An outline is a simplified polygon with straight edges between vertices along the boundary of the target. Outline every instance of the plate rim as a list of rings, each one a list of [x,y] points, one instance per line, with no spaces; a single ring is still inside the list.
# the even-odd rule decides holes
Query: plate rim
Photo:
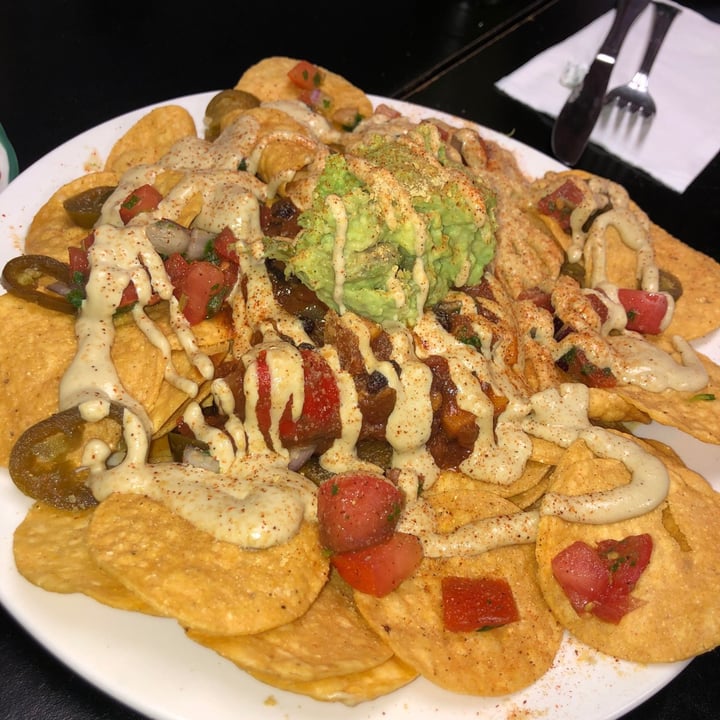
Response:
[[[82,595],[58,596],[31,585],[16,570],[11,555],[11,533],[32,502],[13,487],[0,488],[0,499],[15,494],[12,509],[0,505],[0,571],[0,602],[24,629],[49,652],[73,671],[114,699],[156,720],[204,720],[205,715],[188,715],[179,710],[160,707],[155,699],[134,697],[114,679],[107,679],[95,659],[78,658],[44,622],[38,622],[34,615],[37,602],[43,607],[51,597],[68,617],[77,619],[74,605],[82,610],[83,616],[114,618],[123,629],[126,623],[118,621],[126,611],[110,608]],[[105,153],[120,134],[151,109],[168,104],[178,104],[191,109],[199,134],[202,130],[200,111],[216,91],[204,91],[156,102],[116,116],[82,132],[45,154],[16,176],[0,195],[0,228],[11,227],[11,253],[4,242],[0,247],[0,259],[5,260],[19,251],[22,234],[34,213],[48,197],[59,185],[55,180],[58,174],[72,180],[64,155],[81,147],[86,149],[85,169],[92,169],[93,153],[101,154],[96,142],[99,136],[114,131],[116,135],[105,137]],[[377,700],[361,703],[354,715],[382,716],[393,720],[412,712],[414,717],[462,718],[464,703],[473,704],[466,717],[505,718],[517,698],[517,707],[529,712],[533,705],[522,702],[531,691],[521,691],[505,699],[462,696],[438,689],[422,678],[409,685]],[[194,648],[194,658],[212,653],[215,668],[222,678],[230,668],[235,680],[238,676],[261,688],[264,695],[282,698],[276,714],[267,703],[263,704],[267,718],[306,717],[310,720],[342,717],[356,710],[338,703],[325,703],[263,685],[205,648]],[[369,94],[372,104],[384,102],[409,114],[440,119],[478,129],[483,135],[520,155],[520,165],[527,173],[538,163],[550,170],[567,169],[558,161],[511,137],[467,119],[410,102]],[[579,705],[587,720],[613,720],[640,705],[674,679],[691,661],[644,666],[613,660],[618,677],[636,674],[649,676],[649,683],[638,693],[627,693],[606,712]],[[37,204],[23,202],[24,222],[7,222],[2,207],[20,199],[27,183],[32,185]],[[138,622],[177,626],[162,632],[165,641],[177,640],[178,627],[174,620],[131,614]],[[430,707],[412,708],[412,698],[406,697],[405,689],[419,686],[426,685],[422,696],[431,698]],[[553,696],[546,706],[559,718],[573,718],[578,711],[574,701],[568,707],[569,715],[558,714],[557,697]],[[9,480],[6,468],[0,468],[0,476]],[[41,175],[45,181],[33,184],[35,177]],[[16,525],[7,527],[11,516]],[[23,606],[21,599],[32,602]],[[538,708],[539,715],[547,711]]]

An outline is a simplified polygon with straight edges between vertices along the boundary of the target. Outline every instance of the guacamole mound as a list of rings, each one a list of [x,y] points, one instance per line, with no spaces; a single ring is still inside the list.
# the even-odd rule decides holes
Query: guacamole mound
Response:
[[[266,238],[266,255],[285,262],[287,270],[313,290],[329,306],[341,314],[348,310],[377,322],[399,321],[412,327],[420,318],[424,308],[440,301],[451,288],[478,283],[496,248],[490,196],[463,169],[445,164],[437,128],[427,123],[398,138],[374,136],[348,154],[330,154],[314,190],[312,206],[303,212],[298,220],[302,230],[293,241],[280,238]]]

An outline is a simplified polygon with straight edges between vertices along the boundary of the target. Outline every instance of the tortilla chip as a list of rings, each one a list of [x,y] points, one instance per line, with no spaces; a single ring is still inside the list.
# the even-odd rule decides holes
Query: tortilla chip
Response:
[[[531,459],[527,462],[523,473],[512,483],[505,485],[498,483],[486,482],[474,479],[462,473],[453,471],[443,471],[431,488],[425,491],[424,495],[446,491],[483,490],[506,498],[523,493],[535,488],[545,480],[547,474],[553,469],[549,466]]]
[[[655,257],[655,262],[658,268],[675,276],[682,286],[682,294],[675,304],[672,321],[662,335],[669,337],[678,334],[689,340],[701,337],[720,326],[720,297],[717,292],[720,282],[720,264],[712,258],[690,247],[653,223],[649,223],[650,237]],[[637,284],[635,269],[636,259],[634,251],[626,246],[614,228],[609,228],[607,232],[608,245],[607,252],[608,277],[618,286],[634,288]],[[636,213],[643,213],[634,202],[630,206]]]
[[[0,348],[0,380],[4,388],[5,398],[0,407],[0,421],[7,430],[0,438],[0,464],[7,466],[11,448],[25,429],[57,412],[60,382],[76,351],[75,316],[46,309],[8,293],[0,296],[0,322],[5,340]],[[116,338],[111,355],[121,381],[127,392],[145,407],[156,431],[160,430],[189,400],[188,396],[164,379],[165,363],[161,353],[153,346],[129,317],[123,317],[116,324]],[[226,313],[195,326],[197,338],[207,344],[198,348],[224,357],[233,328]],[[172,353],[173,363],[178,371],[198,382],[202,381],[200,373],[191,366],[174,333],[168,336],[171,347],[178,348]],[[169,321],[163,320],[157,323],[164,333],[171,333]]]
[[[288,99],[297,100],[304,91],[289,80],[288,73],[300,61],[289,57],[275,56],[263,59],[246,70],[236,84],[234,88],[251,93],[264,102]],[[373,113],[372,103],[365,93],[343,77],[324,68],[319,68],[324,74],[324,80],[320,87],[330,100],[329,105],[323,108],[323,113],[330,119],[340,111],[352,110],[363,117],[368,117]]]
[[[306,523],[290,541],[266,550],[249,550],[216,539],[170,511],[161,504],[141,495],[114,493],[100,504],[95,511],[89,529],[90,551],[98,565],[156,609],[158,613],[174,617],[184,626],[208,633],[222,635],[257,633],[291,622],[308,610],[327,580],[329,563],[321,550],[315,525]]]
[[[283,690],[308,696],[320,701],[339,702],[352,706],[386,695],[408,684],[417,677],[418,673],[395,656],[380,665],[365,671],[315,680],[303,681],[286,679],[269,672],[255,672],[249,673],[258,680]]]
[[[601,388],[589,388],[588,407],[588,417],[593,421],[600,424],[607,424],[627,422],[649,423],[651,419],[649,414],[636,404],[617,392],[615,387],[610,390]],[[645,394],[651,394],[644,391]]]
[[[0,349],[0,380],[3,384],[5,400],[0,406],[0,421],[7,430],[0,439],[0,462],[7,467],[11,449],[18,437],[28,428],[57,412],[60,380],[75,354],[76,345],[73,316],[46,309],[18,298],[10,294],[0,296],[0,317],[5,341]],[[160,353],[148,344],[146,339],[133,323],[118,328],[118,341],[113,348],[112,356],[121,381],[130,394],[146,407],[152,407],[163,383],[164,365]]]
[[[698,439],[711,444],[720,444],[720,367],[701,353],[697,353],[708,373],[709,381],[707,387],[698,392],[686,392],[669,389],[659,392],[650,392],[639,386],[633,385],[622,385],[613,389],[613,393],[627,402],[652,419],[662,424],[678,428]]]
[[[647,221],[652,246],[657,267],[675,277],[679,282],[683,293],[676,303],[672,321],[663,334],[668,337],[678,334],[689,340],[700,338],[720,326],[720,298],[716,292],[720,284],[720,263],[707,255],[687,245],[648,219],[642,210],[631,198],[628,203],[629,209]],[[623,242],[613,226],[606,230],[607,249],[604,254],[608,279],[619,287],[635,288],[637,284],[636,253]],[[550,173],[534,182],[534,196],[540,199],[550,186],[556,187],[565,178],[575,178],[581,181],[602,178],[581,170],[570,170],[557,173]],[[538,214],[539,219],[546,225],[560,246],[567,250],[571,237],[565,233],[555,218]],[[586,278],[590,269],[586,267]]]
[[[356,591],[355,597],[359,610],[378,634],[385,638],[398,657],[430,681],[448,690],[468,694],[496,696],[516,691],[530,685],[550,668],[562,638],[562,629],[543,600],[535,575],[534,549],[532,545],[518,545],[496,549],[470,557],[424,558],[416,573],[388,595],[379,599]],[[450,632],[444,628],[441,595],[441,579],[446,576],[505,578],[510,585],[519,611],[520,620],[483,632]],[[427,497],[438,517],[438,531],[447,533],[473,520],[519,511],[512,503],[491,493],[476,491],[438,493]]]
[[[185,108],[175,105],[168,105],[153,109],[139,120],[113,145],[105,164],[105,169],[120,174],[137,165],[156,163],[179,140],[190,135],[195,136],[197,132],[193,118]]]
[[[94,510],[88,510],[75,512],[60,510],[41,503],[35,503],[14,533],[13,553],[18,571],[29,581],[47,591],[61,593],[82,593],[104,604],[120,609],[155,614],[151,607],[98,567],[90,555],[87,544],[87,529]]]
[[[306,127],[282,110],[262,106],[244,111],[243,115],[253,117],[258,123],[257,140],[258,146],[263,147],[257,167],[257,176],[266,183],[282,176],[290,171],[294,173],[307,165],[314,160],[318,152],[318,144],[310,136]]]
[[[658,226],[653,224],[651,231],[657,266],[674,274],[681,281],[683,294],[676,304],[672,321],[664,333],[668,337],[678,334],[689,340],[702,337],[720,325],[720,296],[717,291],[720,286],[720,263],[680,241]]]
[[[78,247],[90,231],[75,224],[63,206],[64,201],[82,192],[93,188],[105,186],[116,186],[119,181],[119,175],[113,171],[89,173],[69,182],[58,189],[37,212],[31,223],[25,238],[24,251],[28,254],[38,254],[52,257],[63,262],[68,262],[68,247]]]
[[[3,401],[0,405],[0,424],[5,430],[0,436],[0,464],[7,467],[12,446],[25,429],[57,412],[59,381],[75,353],[74,318],[27,302],[10,294],[0,295],[0,325],[3,329],[3,341],[0,345],[0,382],[3,388]]]
[[[351,589],[334,573],[308,611],[291,623],[254,635],[220,636],[197,632],[191,628],[186,632],[190,638],[214,650],[243,669],[252,672],[271,673],[279,679],[295,682],[309,682],[369,670],[389,660],[393,654],[388,645],[373,631],[369,628],[355,606]],[[328,619],[332,619],[333,633],[327,633]]]
[[[687,468],[681,468],[677,459],[666,463],[670,477],[670,489],[666,500],[660,507],[639,517],[611,524],[593,525],[573,523],[551,516],[541,517],[536,548],[540,584],[546,600],[561,623],[581,641],[601,651],[627,660],[644,663],[677,661],[690,658],[720,644],[720,596],[717,591],[720,586],[720,495],[699,488],[705,481]],[[577,540],[583,541],[594,547],[595,543],[609,539],[619,540],[648,532],[654,541],[650,563],[639,579],[632,595],[643,604],[626,615],[617,625],[603,621],[590,614],[577,615],[552,573],[551,561],[561,551]],[[555,473],[551,490],[572,495],[615,487],[628,483],[631,475],[620,461],[596,458],[583,442],[571,446]],[[638,442],[650,451],[654,445]]]

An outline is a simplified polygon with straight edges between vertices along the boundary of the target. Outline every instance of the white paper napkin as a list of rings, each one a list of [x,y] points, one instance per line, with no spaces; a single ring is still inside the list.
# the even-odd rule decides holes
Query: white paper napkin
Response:
[[[675,18],[657,57],[649,77],[649,89],[657,105],[657,114],[649,119],[623,112],[612,106],[604,107],[590,139],[626,162],[643,169],[662,183],[682,193],[720,149],[720,26],[691,9],[680,6],[682,11]],[[579,82],[591,63],[610,27],[615,11],[612,10],[564,41],[550,48],[495,84],[501,91],[535,109],[555,118],[570,94],[573,81]],[[651,3],[632,26],[626,38],[611,76],[608,88],[628,82],[639,68],[649,37],[654,9]]]

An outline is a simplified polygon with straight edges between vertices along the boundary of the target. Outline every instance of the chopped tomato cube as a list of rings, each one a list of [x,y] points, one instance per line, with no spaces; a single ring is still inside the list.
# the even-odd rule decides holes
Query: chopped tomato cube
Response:
[[[190,265],[183,255],[176,252],[169,256],[164,263],[165,268],[171,282],[174,287],[180,287]]]
[[[593,615],[603,621],[618,624],[626,614],[644,603],[628,594],[615,593],[617,594],[608,594],[602,601],[595,604],[590,609]]]
[[[563,550],[551,562],[553,575],[562,588],[577,613],[589,612],[604,621],[617,624],[629,612],[643,603],[630,595],[649,562],[652,551],[652,538],[648,533],[636,536],[629,536],[620,541],[612,540],[600,541],[594,548],[581,541],[577,541]]]
[[[627,329],[645,334],[659,334],[662,330],[662,324],[668,309],[668,297],[663,293],[646,291],[642,290],[620,288],[618,292],[618,298],[627,312]]]
[[[213,246],[219,257],[237,264],[238,262],[238,255],[235,249],[237,239],[230,228],[226,227],[217,235],[213,241]]]
[[[568,179],[555,190],[539,200],[537,204],[538,211],[542,214],[555,218],[562,229],[569,234],[570,231],[570,216],[577,205],[581,203],[583,199],[583,195],[582,191],[572,180]]]
[[[590,361],[582,349],[575,346],[557,360],[557,365],[569,375],[574,381],[582,383],[589,387],[600,388],[608,388],[617,386],[617,380],[609,367],[601,368]]]
[[[576,541],[554,557],[551,564],[553,575],[561,586],[576,612],[583,612],[588,603],[600,601],[607,591],[610,584],[610,573],[605,562],[593,548],[581,541]]]
[[[325,76],[324,72],[317,65],[305,60],[300,60],[288,73],[289,79],[298,87],[302,89],[309,90],[318,88],[323,84]]]
[[[304,388],[304,402],[300,417],[295,421],[292,416],[292,407],[290,401],[280,418],[278,431],[284,447],[295,447],[312,444],[321,440],[331,440],[339,436],[341,430],[340,411],[340,394],[336,379],[327,361],[317,352],[311,349],[300,349],[303,362]],[[258,398],[255,410],[259,428],[269,438],[272,380],[266,358],[266,353],[262,351],[257,356],[256,365],[258,380]]]
[[[69,266],[72,277],[75,273],[79,273],[84,276],[89,272],[89,262],[87,252],[85,249],[73,246],[68,248],[69,260]]]
[[[486,628],[498,627],[519,620],[519,612],[511,589],[508,582],[503,578],[477,577],[472,578],[451,576],[442,578],[442,605],[444,625],[447,630],[454,632],[471,632]]]
[[[132,280],[125,288],[122,294],[120,302],[118,306],[120,308],[124,308],[138,301],[138,297],[137,290]]]
[[[335,552],[355,550],[386,540],[393,534],[405,501],[404,493],[381,475],[365,472],[348,471],[331,477],[320,485],[317,501],[320,538],[323,546]]]
[[[551,294],[536,287],[525,289],[518,294],[518,300],[529,300],[535,304],[538,308],[546,310],[552,314],[555,311],[552,305]]]
[[[612,540],[601,541],[597,545],[597,550],[600,556],[604,558],[612,575],[613,585],[627,588],[628,592],[633,589],[649,562],[652,551],[652,538],[648,533],[636,536],[629,536],[620,541]]]
[[[599,295],[594,293],[589,293],[585,296],[599,317],[601,322],[604,323],[607,319],[609,315],[609,312],[608,308]]]
[[[358,550],[332,555],[331,562],[345,581],[358,591],[378,597],[383,597],[391,592],[414,573],[422,560],[423,552],[420,540],[414,535],[396,532],[387,541]]]
[[[151,211],[156,209],[162,199],[162,195],[156,188],[149,184],[146,184],[137,188],[130,193],[121,204],[119,210],[120,217],[124,224],[126,224],[135,217],[141,213]]]
[[[190,324],[194,325],[216,314],[229,291],[223,271],[212,263],[205,261],[194,261],[188,265],[187,271],[175,286],[175,295],[179,299],[184,315]]]

